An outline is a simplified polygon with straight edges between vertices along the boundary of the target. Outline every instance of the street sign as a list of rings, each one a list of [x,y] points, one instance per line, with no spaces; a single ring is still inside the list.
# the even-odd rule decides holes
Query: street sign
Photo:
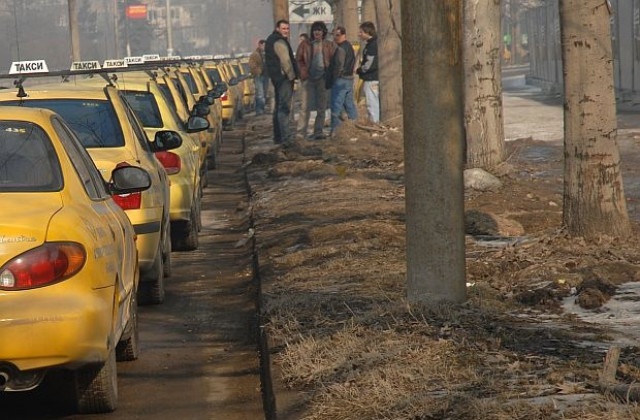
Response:
[[[128,5],[126,9],[126,17],[133,20],[136,19],[147,19],[147,4],[139,4],[137,5]]]
[[[333,21],[333,16],[331,11],[331,7],[327,1],[321,0],[289,0],[289,19],[290,23],[311,23],[315,21],[322,21],[329,23]]]

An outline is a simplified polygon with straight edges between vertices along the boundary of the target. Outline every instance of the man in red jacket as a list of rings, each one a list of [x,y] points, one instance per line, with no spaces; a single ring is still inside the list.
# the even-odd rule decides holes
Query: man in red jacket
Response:
[[[329,95],[329,91],[325,85],[326,74],[335,50],[335,44],[325,38],[328,32],[325,22],[317,21],[311,25],[311,40],[300,44],[296,54],[296,59],[300,73],[301,80],[305,81],[305,87],[307,94],[307,105],[301,116],[303,119],[302,134],[306,136],[310,112],[314,110],[317,112],[315,120],[312,139],[324,139],[326,136],[323,131]]]

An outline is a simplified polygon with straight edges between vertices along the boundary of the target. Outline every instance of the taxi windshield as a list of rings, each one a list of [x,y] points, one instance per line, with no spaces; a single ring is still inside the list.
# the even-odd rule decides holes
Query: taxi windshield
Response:
[[[5,102],[1,105],[16,105],[49,109],[59,114],[74,131],[84,147],[89,148],[119,147],[124,146],[124,138],[114,110],[107,100],[67,99],[33,99],[33,100]]]
[[[123,90],[123,94],[129,104],[144,127],[149,128],[163,128],[163,123],[158,105],[153,94],[149,92],[139,91]]]
[[[31,122],[6,121],[0,121],[0,192],[42,192],[59,191],[62,187],[62,179],[59,161],[49,138],[42,128]]]

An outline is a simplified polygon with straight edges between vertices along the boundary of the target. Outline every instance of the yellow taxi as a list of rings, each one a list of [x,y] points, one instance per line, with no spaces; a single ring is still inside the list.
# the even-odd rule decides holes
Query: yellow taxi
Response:
[[[238,80],[228,76],[222,65],[217,64],[214,62],[206,61],[201,68],[202,73],[208,89],[214,89],[215,85],[226,84],[227,88],[220,98],[222,109],[222,116],[223,128],[227,130],[233,130],[237,120],[241,119],[243,115],[243,102],[241,97],[237,88]]]
[[[211,96],[207,90],[205,83],[199,71],[196,70],[194,65],[182,65],[176,68],[176,71],[181,74],[189,89],[193,95],[196,103],[205,103],[210,105],[210,111],[207,117],[210,123],[209,136],[210,146],[207,154],[208,160],[208,168],[213,169],[216,167],[217,157],[222,140],[222,106],[220,100]]]
[[[150,142],[134,113],[119,90],[113,85],[104,86],[104,81],[99,86],[79,85],[72,83],[61,83],[26,87],[27,97],[17,98],[14,90],[0,91],[0,105],[17,105],[50,109],[61,115],[74,131],[102,174],[107,177],[115,167],[127,165],[140,166],[151,175],[151,187],[146,191],[124,195],[115,195],[114,200],[124,209],[136,231],[141,273],[140,299],[142,304],[158,304],[164,301],[164,277],[170,275],[170,261],[171,244],[169,182],[166,172],[153,153],[166,151],[180,146],[180,136],[174,132],[162,132],[155,138],[166,137],[161,148],[159,141]]]
[[[172,106],[161,91],[155,79],[142,72],[119,73],[116,84],[140,121],[148,137],[155,137],[157,133],[169,130],[178,133],[182,140],[182,146],[174,150],[155,153],[157,157],[166,169],[170,182],[170,211],[172,246],[177,250],[193,250],[198,248],[198,233],[201,227],[201,215],[202,179],[203,174],[200,169],[200,145],[188,132],[202,131],[207,129],[209,123],[203,117],[193,116],[189,118],[187,124],[183,123]],[[199,129],[189,128],[199,119]]]
[[[71,370],[75,377],[73,394],[79,413],[113,412],[117,404],[117,360],[135,360],[139,353],[136,290],[139,278],[135,233],[126,215],[111,197],[120,194],[133,194],[150,187],[151,179],[146,171],[133,166],[115,168],[106,175],[110,182],[105,181],[71,129],[60,116],[48,110],[0,106],[0,306],[0,391],[24,391],[36,388],[49,370]]]
[[[253,110],[255,109],[255,84],[253,80],[253,76],[250,71],[249,65],[249,61],[248,57],[238,59],[238,66],[242,74],[242,77],[246,80],[245,85],[245,89],[244,93],[246,98],[248,96],[246,103],[248,103],[248,109]]]

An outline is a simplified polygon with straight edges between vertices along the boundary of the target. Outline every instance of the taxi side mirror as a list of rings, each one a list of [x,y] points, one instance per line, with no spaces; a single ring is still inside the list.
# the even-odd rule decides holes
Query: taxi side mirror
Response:
[[[203,103],[197,103],[194,107],[192,111],[192,115],[202,117],[209,115],[210,111],[209,107],[207,104]]]
[[[229,85],[232,86],[234,86],[238,84],[239,82],[238,78],[234,77],[232,77],[229,81]]]
[[[111,181],[106,185],[111,194],[128,194],[143,191],[147,189],[151,186],[151,178],[147,171],[139,167],[131,166],[122,166],[113,170],[111,176]]]
[[[154,152],[164,151],[174,149],[180,147],[182,143],[182,139],[178,133],[174,131],[168,130],[157,131],[153,142],[151,142],[151,146]]]
[[[215,103],[215,99],[207,94],[208,95],[204,95],[199,98],[198,103],[202,103],[206,105],[212,105]]]
[[[194,133],[198,132],[203,131],[209,128],[209,124],[208,120],[200,116],[192,116],[187,120],[186,129],[187,133]]]
[[[221,97],[223,92],[220,92],[220,90],[216,88],[209,90],[207,94],[210,97],[214,99],[217,99]]]

